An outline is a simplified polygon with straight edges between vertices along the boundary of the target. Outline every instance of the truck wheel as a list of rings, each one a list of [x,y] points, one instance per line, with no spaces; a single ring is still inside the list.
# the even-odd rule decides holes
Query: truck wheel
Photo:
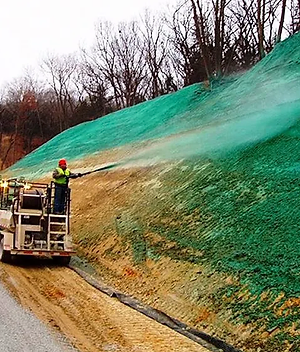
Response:
[[[71,257],[69,256],[64,256],[62,257],[58,256],[54,256],[53,258],[52,256],[54,263],[55,261],[55,264],[63,266],[68,266],[70,262]]]
[[[3,236],[0,240],[0,261],[2,262],[9,263],[11,260],[11,256],[10,251],[4,250],[4,238]]]

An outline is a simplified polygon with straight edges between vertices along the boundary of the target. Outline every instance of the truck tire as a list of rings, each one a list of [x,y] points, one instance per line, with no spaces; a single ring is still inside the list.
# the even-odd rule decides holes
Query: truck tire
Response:
[[[12,262],[11,261],[12,257],[10,251],[4,250],[4,237],[2,236],[0,240],[0,261],[6,263]]]
[[[52,257],[55,264],[57,265],[64,266],[68,266],[70,262],[71,257],[69,256],[61,256],[63,257],[57,256],[53,256],[55,257]]]

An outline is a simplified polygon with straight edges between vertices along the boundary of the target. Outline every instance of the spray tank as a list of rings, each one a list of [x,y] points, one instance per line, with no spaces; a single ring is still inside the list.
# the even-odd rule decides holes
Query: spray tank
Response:
[[[58,264],[67,265],[71,257],[75,253],[72,249],[72,237],[70,233],[70,188],[67,189],[64,206],[64,210],[62,214],[54,214],[53,210],[54,196],[54,184],[34,183],[28,182],[24,179],[11,178],[7,180],[1,180],[0,185],[0,260],[4,262],[10,262],[15,256],[25,256],[52,257]]]

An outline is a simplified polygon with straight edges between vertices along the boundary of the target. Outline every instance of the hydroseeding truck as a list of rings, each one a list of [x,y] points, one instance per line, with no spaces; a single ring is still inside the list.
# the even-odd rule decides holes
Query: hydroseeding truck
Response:
[[[75,254],[72,248],[72,237],[70,233],[70,189],[66,191],[65,205],[63,214],[54,214],[53,210],[54,196],[54,183],[49,184],[37,183],[29,183],[22,179],[15,179],[2,180],[0,184],[0,261],[5,262],[9,262],[15,257],[23,256],[52,257],[54,261],[61,265],[67,265],[70,261],[71,256]]]

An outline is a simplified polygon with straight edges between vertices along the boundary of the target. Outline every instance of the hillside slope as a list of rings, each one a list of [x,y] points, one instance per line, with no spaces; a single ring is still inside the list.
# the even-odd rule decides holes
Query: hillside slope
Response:
[[[299,351],[300,283],[299,277],[300,253],[299,227],[300,207],[299,203],[300,81],[300,32],[279,45],[263,60],[251,70],[238,77],[232,77],[220,82],[212,82],[210,89],[200,84],[195,84],[180,91],[106,116],[93,122],[82,124],[64,132],[21,160],[6,171],[7,175],[21,175],[32,179],[48,177],[59,158],[66,157],[74,170],[85,170],[106,162],[117,161],[120,165],[110,173],[92,175],[73,182],[74,233],[79,252],[94,262],[102,276],[111,283],[137,296],[200,329],[204,329],[247,351]]]
[[[33,172],[32,176],[39,175],[48,171],[50,166],[64,155],[69,161],[79,159],[97,152],[132,143],[166,137],[173,135],[175,139],[170,145],[173,151],[180,151],[180,157],[188,157],[192,155],[214,155],[214,152],[226,151],[259,143],[281,133],[295,124],[299,116],[299,33],[277,45],[274,51],[252,69],[241,77],[227,79],[222,82],[212,82],[209,89],[201,84],[195,84],[175,93],[160,97],[150,101],[113,113],[94,121],[81,124],[65,131],[48,142],[15,164],[10,170],[15,173]],[[193,132],[185,137],[176,138],[178,133]],[[164,157],[167,161],[170,157],[168,153]],[[39,169],[35,170],[38,163]]]

